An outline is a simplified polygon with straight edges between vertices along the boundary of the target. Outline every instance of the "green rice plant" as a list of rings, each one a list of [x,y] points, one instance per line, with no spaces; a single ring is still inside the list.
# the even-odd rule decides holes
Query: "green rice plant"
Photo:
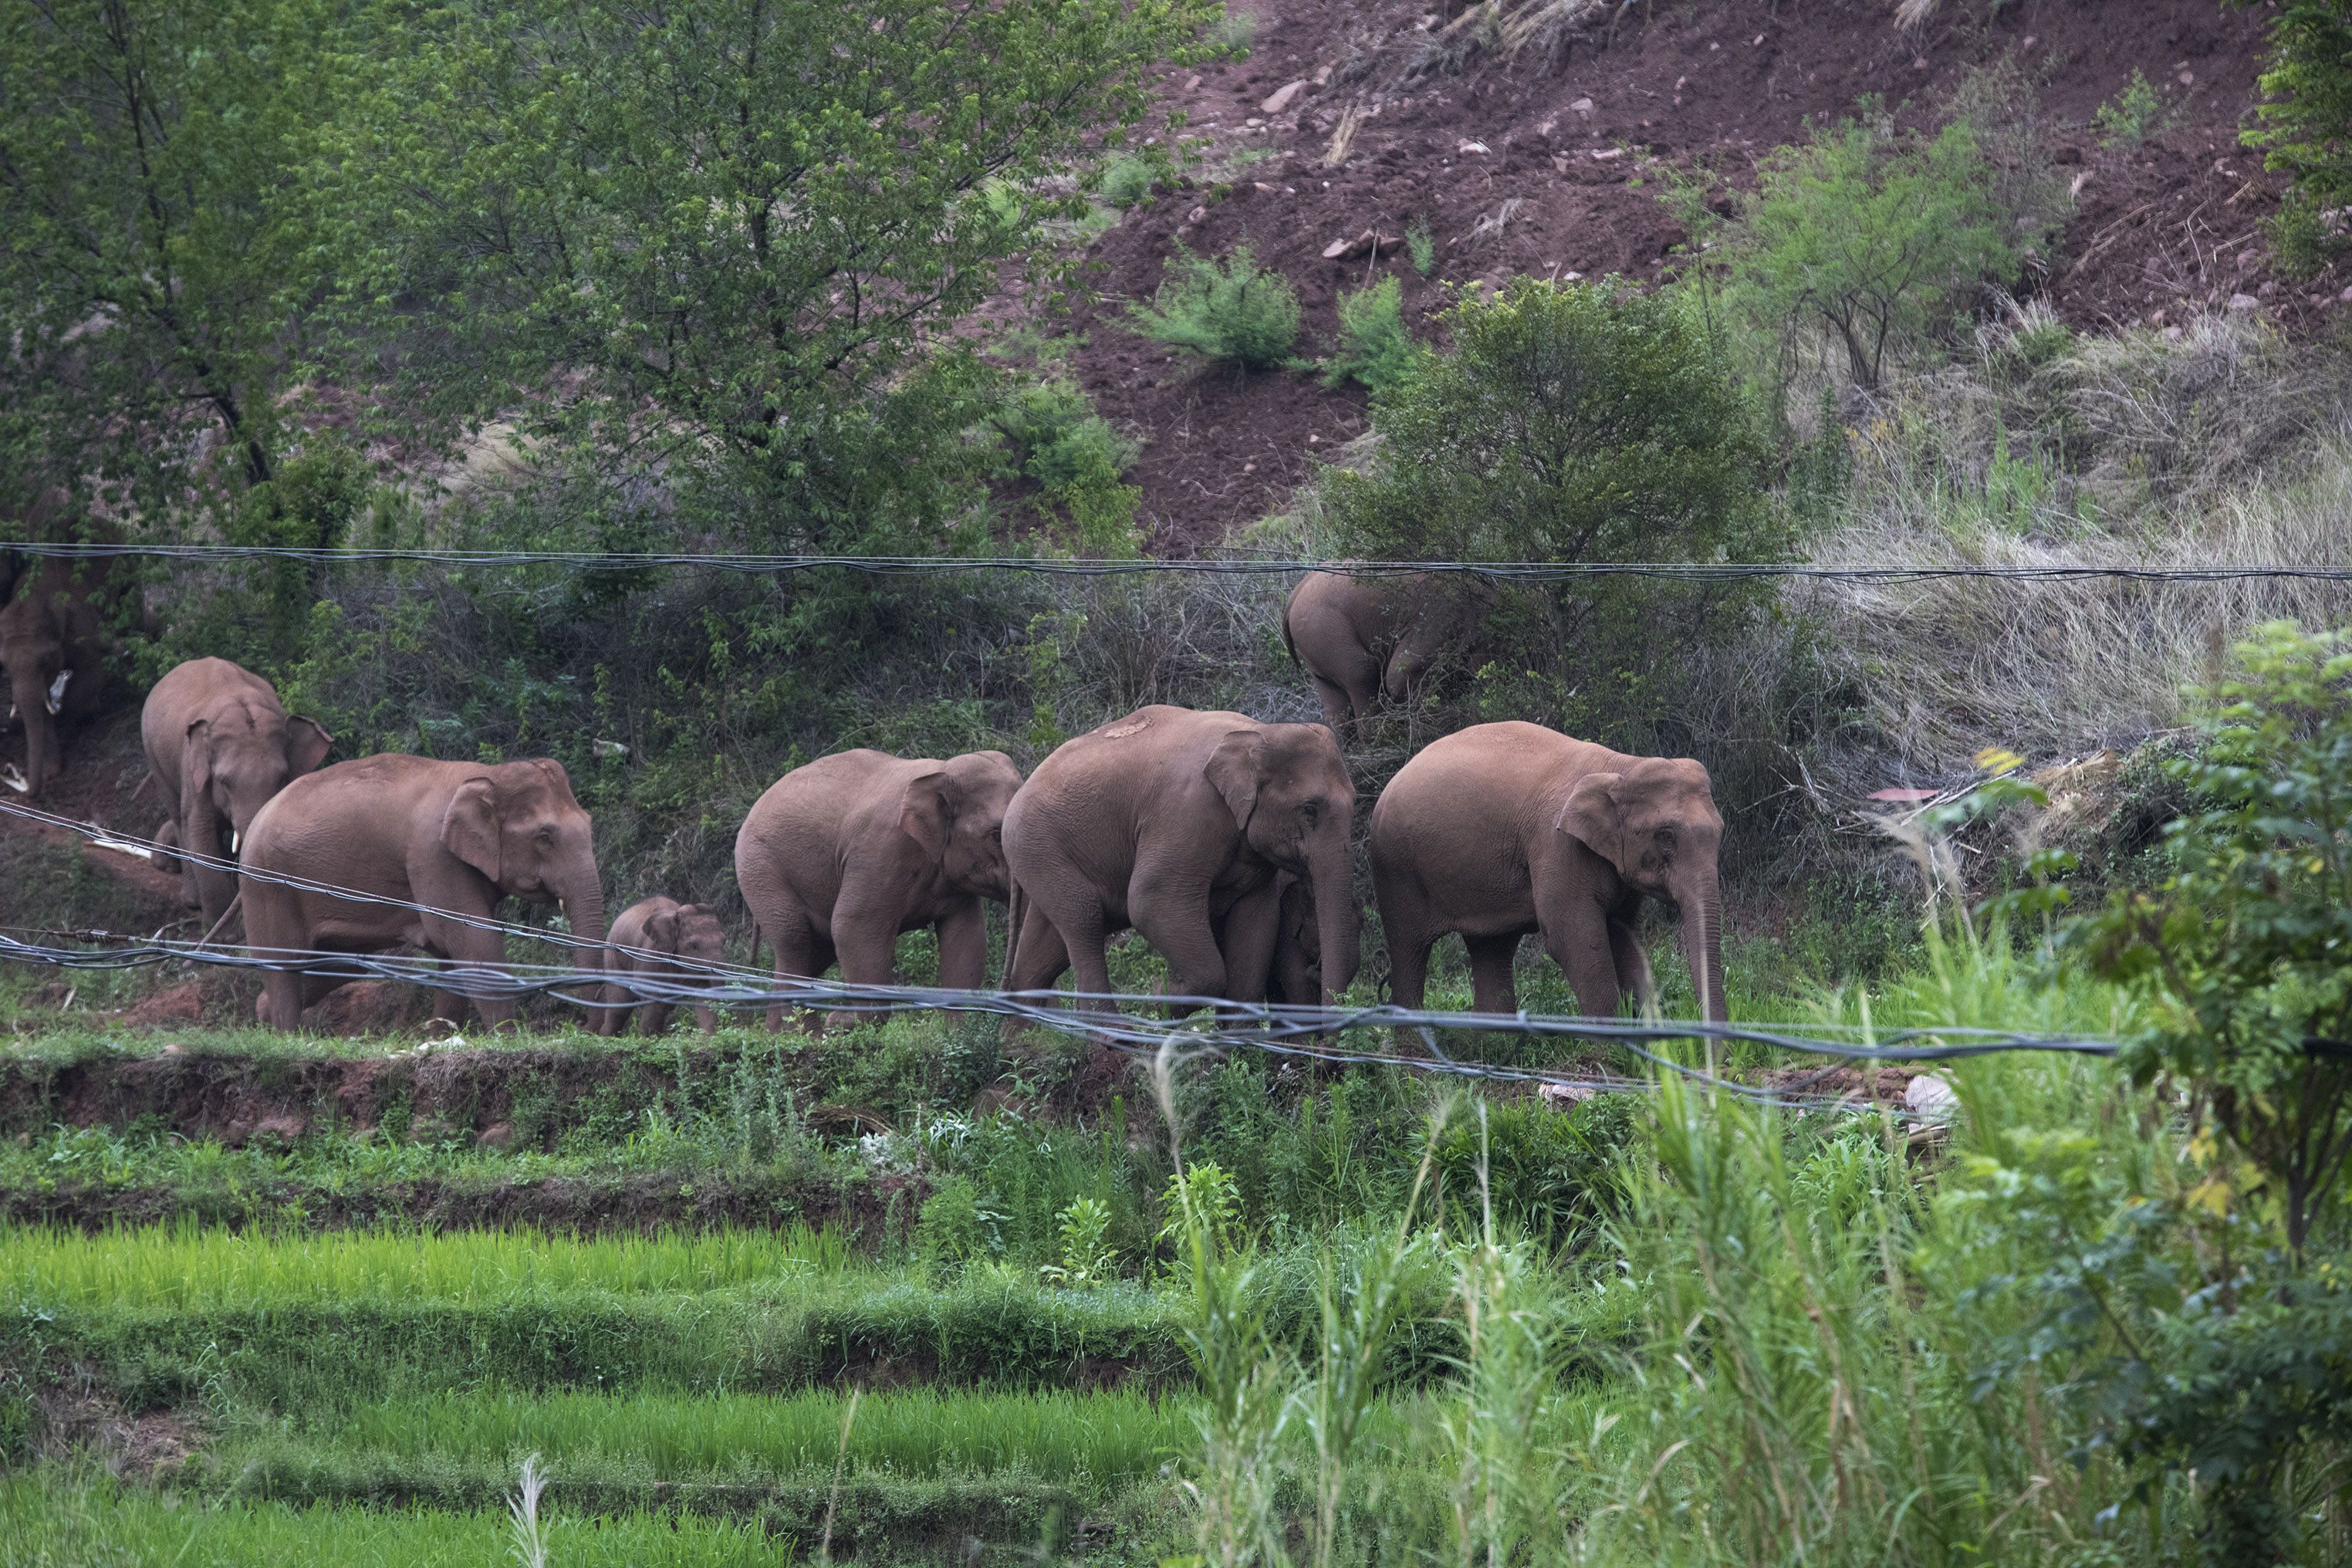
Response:
[[[98,1562],[122,1568],[190,1568],[195,1564],[300,1563],[305,1568],[384,1568],[388,1564],[433,1563],[437,1568],[513,1568],[509,1541],[495,1514],[210,1500],[133,1485],[101,1475],[86,1479],[47,1468],[0,1475],[0,1559],[17,1568],[82,1568]],[[781,1553],[760,1522],[701,1517],[663,1509],[596,1516],[558,1514],[542,1524],[551,1561],[565,1568],[775,1568]]]
[[[474,1303],[555,1291],[589,1291],[618,1295],[705,1291],[855,1270],[851,1251],[838,1235],[797,1225],[774,1232],[745,1231],[570,1239],[526,1232],[408,1233],[363,1231],[292,1237],[177,1226],[111,1227],[94,1237],[40,1227],[0,1230],[0,1298],[48,1307],[165,1308],[180,1311],[372,1300]]]
[[[1299,327],[1299,307],[1295,289],[1280,273],[1259,267],[1248,244],[1236,245],[1222,261],[1194,256],[1181,247],[1167,267],[1167,276],[1150,304],[1133,306],[1130,313],[1140,334],[1206,360],[1249,371],[1271,369],[1288,363]]]
[[[490,1471],[509,1471],[524,1454],[541,1456],[556,1475],[740,1481],[824,1476],[841,1458],[848,1473],[923,1478],[999,1471],[1075,1478],[1103,1484],[1149,1477],[1192,1435],[1192,1402],[1130,1388],[1094,1391],[968,1392],[919,1386],[867,1394],[842,1448],[845,1396],[829,1388],[771,1395],[732,1393],[614,1394],[585,1390],[538,1394],[494,1387],[404,1396],[315,1416],[298,1415],[292,1427],[226,1446],[210,1462],[224,1474],[284,1454],[330,1455],[419,1470],[467,1463]]]
[[[1337,351],[1325,363],[1323,384],[1335,387],[1351,379],[1379,396],[1402,384],[1413,374],[1419,354],[1402,317],[1402,283],[1393,276],[1382,278],[1365,289],[1341,291],[1338,303],[1339,342]]]

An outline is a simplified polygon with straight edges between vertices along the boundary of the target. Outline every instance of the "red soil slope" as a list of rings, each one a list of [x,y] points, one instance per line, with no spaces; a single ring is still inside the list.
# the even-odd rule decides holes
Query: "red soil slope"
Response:
[[[2263,14],[2222,10],[2217,0],[2029,0],[1989,8],[1955,0],[1920,30],[1898,30],[1886,0],[1718,1],[1633,8],[1619,26],[1585,29],[1508,60],[1485,55],[1455,74],[1404,68],[1437,12],[1418,3],[1351,5],[1337,0],[1232,0],[1259,18],[1247,58],[1169,75],[1165,91],[1206,151],[1204,183],[1160,195],[1096,243],[1089,257],[1102,298],[1079,311],[1076,371],[1104,413],[1148,442],[1135,474],[1154,551],[1187,554],[1283,503],[1322,453],[1364,428],[1362,395],[1325,390],[1309,375],[1200,374],[1127,328],[1125,303],[1150,296],[1177,244],[1211,255],[1244,239],[1299,289],[1311,353],[1331,342],[1338,291],[1385,272],[1403,279],[1410,311],[1437,304],[1440,293],[1397,250],[1327,261],[1331,241],[1425,224],[1440,245],[1436,279],[1496,280],[1514,274],[1657,277],[1682,234],[1655,198],[1657,165],[1705,162],[1740,180],[1759,155],[1871,94],[1925,115],[1972,70],[2008,58],[2034,78],[2057,157],[2077,185],[2074,212],[2035,287],[2077,326],[2112,326],[2255,295],[2262,310],[2304,325],[2337,307],[2335,279],[2294,285],[2268,281],[2260,220],[2276,205],[2276,187],[2235,140],[2256,95]],[[2136,68],[2162,91],[2171,126],[2133,151],[2101,146],[2091,115],[2126,87]],[[1367,113],[1343,162],[1324,162],[1339,117],[1352,105]],[[1471,238],[1475,224],[1519,202],[1491,241]],[[1271,115],[1262,104],[1290,82],[1306,83]]]

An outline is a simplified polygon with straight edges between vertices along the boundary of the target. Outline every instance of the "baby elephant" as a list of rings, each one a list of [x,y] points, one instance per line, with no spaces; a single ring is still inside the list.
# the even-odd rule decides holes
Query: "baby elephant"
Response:
[[[644,899],[617,916],[610,929],[604,964],[606,973],[618,975],[645,974],[675,983],[708,982],[708,975],[691,965],[724,963],[723,935],[715,910],[704,904],[683,904],[664,896]],[[607,1037],[624,1033],[633,1016],[644,1035],[658,1036],[667,1028],[674,1004],[651,998],[627,1007],[635,993],[622,984],[603,986],[595,1030]],[[714,1033],[718,1023],[713,1007],[699,1005],[694,1009],[703,1033]],[[667,961],[647,953],[668,954],[689,963]]]

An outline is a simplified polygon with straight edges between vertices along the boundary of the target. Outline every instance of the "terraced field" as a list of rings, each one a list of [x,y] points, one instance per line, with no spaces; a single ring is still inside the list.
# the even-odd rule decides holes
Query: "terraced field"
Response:
[[[1164,1227],[1170,1157],[1140,1070],[1080,1052],[1032,1066],[1028,1092],[967,1110],[953,1025],[914,1018],[795,1049],[751,1033],[623,1047],[579,1035],[457,1050],[212,1032],[47,1031],[0,1061],[0,1363],[12,1471],[0,1489],[0,1558],[11,1563],[503,1562],[517,1541],[509,1509],[530,1460],[550,1563],[971,1562],[1051,1555],[1154,1563],[1190,1542],[1192,1513],[1182,1482],[1202,1443],[1195,1313]],[[1426,1089],[1391,1073],[1305,1084],[1249,1062],[1207,1072],[1189,1089],[1200,1156],[1219,1155],[1261,1245],[1252,1298],[1286,1342],[1310,1333],[1328,1243],[1414,1179]],[[1402,1491],[1423,1483],[1428,1388],[1461,1348],[1437,1277],[1428,1277],[1360,1419],[1364,1443]],[[1529,1137],[1576,1128],[1600,1160],[1617,1114],[1522,1116]],[[1581,1200],[1556,1178],[1506,1198],[1573,1226]],[[1089,1273],[1074,1279],[1066,1217],[1084,1203],[1100,1215]]]

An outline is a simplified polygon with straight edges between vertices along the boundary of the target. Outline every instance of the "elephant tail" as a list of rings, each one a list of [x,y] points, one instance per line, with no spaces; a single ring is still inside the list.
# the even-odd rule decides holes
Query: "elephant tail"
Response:
[[[761,936],[761,928],[755,915],[751,921],[751,944],[745,966],[756,969],[758,965]]]
[[[1297,655],[1289,619],[1289,604],[1286,601],[1281,621],[1282,628],[1286,648],[1293,664],[1299,665],[1300,661]]]

